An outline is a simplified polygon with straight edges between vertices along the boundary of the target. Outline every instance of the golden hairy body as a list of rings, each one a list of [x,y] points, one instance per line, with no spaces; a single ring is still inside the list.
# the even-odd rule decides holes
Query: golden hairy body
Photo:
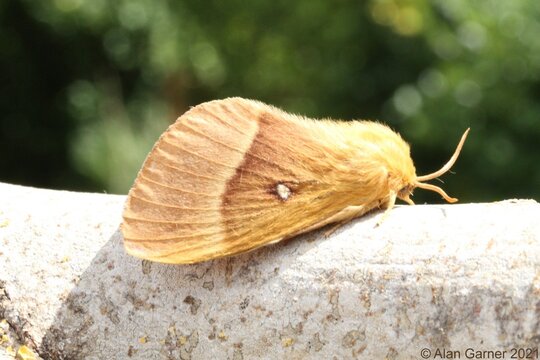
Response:
[[[398,134],[382,124],[364,121],[340,122],[329,120],[314,120],[289,114],[260,102],[238,98],[232,98],[201,104],[182,115],[160,138],[148,156],[130,192],[126,203],[122,227],[127,253],[154,261],[170,263],[192,263],[245,252],[330,223],[347,221],[374,208],[391,208],[398,197],[410,202],[409,196],[413,188],[420,185],[410,154],[409,147]],[[450,200],[442,190],[435,188]]]

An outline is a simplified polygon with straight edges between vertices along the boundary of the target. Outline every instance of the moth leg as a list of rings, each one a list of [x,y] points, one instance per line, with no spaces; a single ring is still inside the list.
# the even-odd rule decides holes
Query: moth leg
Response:
[[[380,218],[377,222],[375,226],[376,227],[380,226],[384,220],[388,217],[390,211],[391,211],[395,204],[397,196],[397,193],[395,192],[391,192],[389,196],[389,198],[386,209]]]
[[[324,232],[324,236],[328,237],[334,233],[338,229],[343,225],[353,219],[362,215],[370,209],[365,206],[348,206],[339,212],[328,219],[328,223],[335,223],[331,228]]]

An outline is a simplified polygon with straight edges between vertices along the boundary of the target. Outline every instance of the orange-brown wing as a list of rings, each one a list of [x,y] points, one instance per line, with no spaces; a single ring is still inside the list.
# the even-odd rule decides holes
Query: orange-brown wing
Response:
[[[288,114],[258,102],[236,98],[201,104],[180,117],[160,138],[148,156],[128,196],[122,226],[125,248],[131,255],[155,261],[170,263],[192,263],[243,252],[280,240],[330,217],[345,206],[331,198],[332,192],[331,185],[324,181],[324,173],[331,170],[323,167],[325,152],[324,146],[316,144],[307,121],[293,121]]]

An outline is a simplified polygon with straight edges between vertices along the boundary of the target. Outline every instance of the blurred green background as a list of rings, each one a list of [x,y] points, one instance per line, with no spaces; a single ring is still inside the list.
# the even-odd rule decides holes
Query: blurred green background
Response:
[[[448,160],[465,128],[473,128],[453,173],[443,177],[445,190],[463,202],[500,200],[506,198],[540,198],[540,1],[392,0],[348,1],[343,0],[257,1],[53,0],[49,1],[5,0],[0,2],[0,181],[51,188],[118,193],[127,193],[141,163],[159,134],[190,106],[213,99],[236,96],[258,99],[289,111],[309,116],[348,119],[378,119],[391,125],[410,143],[418,174],[432,172]],[[443,202],[438,195],[416,190],[416,202]]]

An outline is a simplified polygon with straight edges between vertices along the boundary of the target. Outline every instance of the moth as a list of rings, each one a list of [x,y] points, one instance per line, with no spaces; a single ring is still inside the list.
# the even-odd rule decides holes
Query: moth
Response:
[[[447,202],[456,202],[439,187],[425,182],[440,176],[450,169],[458,157],[469,130],[464,133],[451,159],[439,171],[423,176],[417,176],[408,145],[397,133],[381,123],[368,121],[353,121],[315,120],[291,114],[257,101],[240,98],[230,98],[204,103],[190,109],[163,133],[147,157],[127,197],[121,228],[127,253],[140,258],[165,263],[188,264],[243,253],[330,224],[343,224],[374,209],[392,210],[397,198],[414,205],[410,197],[415,187],[438,192]]]

